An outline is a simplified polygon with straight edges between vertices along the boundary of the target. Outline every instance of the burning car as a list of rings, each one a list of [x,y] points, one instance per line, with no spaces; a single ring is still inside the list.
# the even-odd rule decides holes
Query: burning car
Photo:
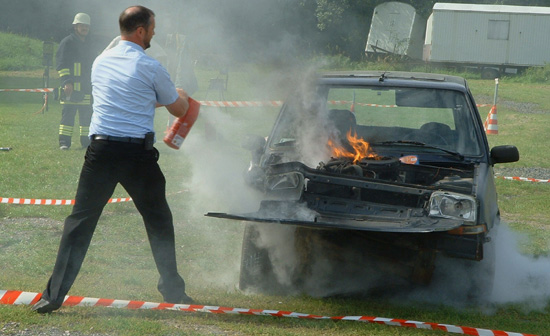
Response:
[[[500,221],[493,169],[494,164],[518,161],[519,155],[516,146],[496,146],[490,150],[480,115],[466,81],[460,77],[436,74],[370,71],[324,73],[299,89],[286,101],[268,138],[251,136],[247,146],[252,152],[252,160],[246,176],[249,183],[263,193],[263,199],[257,212],[238,214],[210,212],[207,216],[247,221],[243,242],[239,288],[275,292],[290,289],[312,293],[313,284],[334,289],[339,281],[346,290],[357,290],[345,280],[355,276],[360,285],[369,278],[378,284],[399,283],[428,285],[432,280],[438,259],[453,258],[465,263],[470,283],[467,294],[473,296],[488,294],[494,271],[494,232]],[[270,243],[270,239],[282,233],[284,238]]]

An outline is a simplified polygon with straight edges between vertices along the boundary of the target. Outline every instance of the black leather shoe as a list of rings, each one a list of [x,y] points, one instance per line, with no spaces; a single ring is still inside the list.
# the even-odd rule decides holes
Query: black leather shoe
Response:
[[[195,302],[192,298],[185,294],[184,294],[181,300],[180,299],[180,303],[185,304],[194,304]]]
[[[169,297],[165,297],[164,300],[164,301],[168,303],[181,304],[194,304],[195,302],[193,299],[184,293],[183,295],[177,298],[173,297],[167,298]]]
[[[38,302],[33,305],[31,309],[36,312],[40,314],[46,314],[50,313],[55,310],[59,309],[61,306],[61,304],[50,303],[50,302],[44,299],[40,299]]]

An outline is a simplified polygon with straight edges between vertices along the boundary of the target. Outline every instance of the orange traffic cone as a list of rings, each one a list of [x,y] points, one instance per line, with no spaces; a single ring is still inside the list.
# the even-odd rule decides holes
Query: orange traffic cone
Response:
[[[498,134],[497,116],[497,112],[496,105],[493,105],[488,115],[484,124],[484,128],[486,132],[486,134]]]

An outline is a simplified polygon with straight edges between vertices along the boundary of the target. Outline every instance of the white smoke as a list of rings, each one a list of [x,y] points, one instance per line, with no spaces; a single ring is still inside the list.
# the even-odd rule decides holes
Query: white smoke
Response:
[[[550,258],[529,256],[520,251],[520,243],[526,239],[523,235],[513,230],[506,224],[500,223],[497,234],[493,237],[495,244],[495,270],[492,290],[482,294],[480,300],[473,301],[469,296],[473,280],[480,280],[483,284],[491,281],[488,275],[480,271],[481,267],[472,267],[472,263],[464,260],[448,258],[439,258],[436,262],[434,280],[428,287],[415,289],[411,291],[401,290],[393,298],[401,302],[405,300],[416,302],[424,302],[447,305],[459,308],[475,306],[482,307],[486,313],[493,313],[497,305],[511,303],[523,305],[526,310],[533,310],[542,309],[547,306],[550,300]]]
[[[205,127],[201,128],[198,124],[192,129],[181,148],[185,156],[190,158],[193,166],[192,182],[190,188],[194,190],[197,201],[196,208],[205,212],[219,210],[238,212],[245,212],[257,210],[259,197],[255,190],[247,186],[244,180],[244,176],[251,154],[240,146],[241,132],[243,128],[242,121],[235,120],[230,113],[217,108],[209,108],[201,107],[198,123],[202,122]]]
[[[244,224],[239,221],[205,217],[207,212],[224,212],[238,214],[258,211],[261,197],[258,191],[248,186],[244,179],[244,175],[248,167],[251,156],[249,151],[240,146],[248,125],[231,110],[202,106],[197,120],[180,149],[181,154],[186,164],[191,164],[191,180],[183,187],[189,191],[189,217],[188,230],[197,236],[197,245],[209,252],[204,254],[206,260],[199,261],[208,264],[195,272],[194,277],[200,279],[199,284],[208,288],[223,288],[229,291],[234,290],[239,278],[241,242]],[[269,120],[274,119],[273,112],[257,110],[256,118]]]
[[[390,277],[380,271],[380,264],[375,260],[367,258],[359,251],[341,251],[336,254],[327,251],[332,247],[324,244],[313,236],[310,241],[307,270],[307,278],[302,279],[300,290],[309,295],[317,297],[324,297],[336,295],[367,296],[375,296],[389,299],[398,303],[425,303],[451,306],[456,308],[481,307],[485,313],[492,314],[499,305],[508,303],[521,304],[526,311],[545,309],[550,299],[550,259],[546,257],[535,258],[521,253],[518,244],[525,238],[502,223],[495,238],[496,263],[493,288],[487,286],[488,292],[479,292],[476,298],[471,297],[472,293],[479,289],[474,284],[487,284],[491,281],[488,275],[482,271],[483,265],[476,262],[453,258],[437,258],[432,284],[425,286],[412,286],[398,277]],[[270,224],[259,226],[259,235],[256,246],[267,249],[279,283],[290,287],[289,292],[292,293],[293,273],[303,271],[304,265],[300,262],[299,247],[304,241],[296,242],[296,227]]]
[[[284,286],[292,286],[291,279],[297,265],[298,260],[295,251],[295,226],[291,226],[276,224],[265,224],[258,227],[259,235],[257,239],[254,243],[260,248],[267,249],[270,260],[272,264],[274,274],[278,283]]]
[[[518,233],[513,231],[506,225],[502,225],[496,245],[497,249],[497,257],[494,289],[491,300],[492,302],[500,304],[507,303],[528,303],[531,309],[536,309],[546,307],[550,300],[550,258],[546,257],[534,257],[526,255],[520,252],[520,244],[528,238]]]
[[[302,162],[311,167],[316,167],[320,161],[325,160],[329,157],[328,148],[323,144],[327,144],[329,132],[327,131],[328,127],[328,117],[326,109],[324,107],[325,102],[317,94],[315,82],[316,78],[314,69],[312,69],[306,75],[304,80],[298,90],[303,98],[300,100],[296,118],[296,123],[300,125],[299,138],[297,142]]]

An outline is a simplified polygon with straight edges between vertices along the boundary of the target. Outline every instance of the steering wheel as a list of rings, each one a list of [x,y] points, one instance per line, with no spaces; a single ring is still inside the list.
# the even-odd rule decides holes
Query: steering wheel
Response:
[[[449,145],[449,142],[441,135],[435,132],[431,132],[420,130],[416,132],[411,132],[404,135],[402,139],[405,140],[417,141],[433,145]]]

